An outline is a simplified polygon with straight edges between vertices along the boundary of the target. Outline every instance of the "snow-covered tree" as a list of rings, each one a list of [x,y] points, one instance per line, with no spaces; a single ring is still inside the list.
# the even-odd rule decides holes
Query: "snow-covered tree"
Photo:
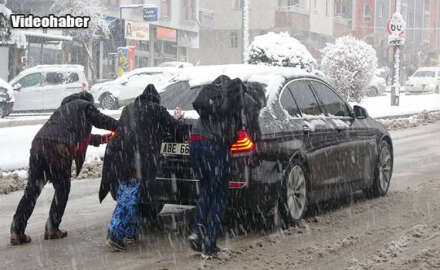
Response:
[[[69,14],[73,16],[87,16],[91,18],[88,29],[80,28],[67,30],[68,34],[72,36],[74,40],[80,42],[84,50],[87,53],[89,66],[92,73],[92,79],[95,79],[95,74],[93,56],[89,48],[94,37],[101,36],[108,36],[110,33],[108,25],[101,12],[102,8],[99,4],[99,0],[55,0],[49,11],[56,15],[61,16]]]
[[[315,60],[307,49],[302,43],[285,32],[279,33],[269,32],[269,33],[255,37],[248,50],[248,63],[253,64],[266,64],[275,66],[296,67],[298,66],[310,70],[316,64]]]
[[[351,36],[345,36],[337,39],[334,44],[329,44],[322,50],[323,56],[321,63],[321,69],[325,74],[330,83],[335,87],[336,91],[348,101],[353,101],[360,102],[363,97],[363,90],[369,83],[374,75],[377,65],[377,61],[376,52],[374,48],[365,42],[357,39]]]

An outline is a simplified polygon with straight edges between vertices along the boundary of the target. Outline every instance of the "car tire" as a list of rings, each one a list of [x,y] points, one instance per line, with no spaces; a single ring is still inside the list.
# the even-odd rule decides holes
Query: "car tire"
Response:
[[[0,118],[3,118],[7,116],[7,110],[5,106],[4,105],[0,105]]]
[[[118,104],[117,100],[114,96],[109,93],[106,93],[102,95],[100,99],[100,106],[104,109],[110,110],[114,110],[118,108],[119,107]]]
[[[2,106],[0,103],[0,118],[3,118],[7,116],[11,113],[12,109],[8,109],[8,106],[4,104]]]
[[[307,211],[309,203],[309,178],[305,164],[299,160],[295,160],[288,167],[282,184],[280,198],[278,205],[279,213],[282,222],[281,226],[285,228],[289,227],[291,225],[296,225],[305,215]]]
[[[370,87],[367,89],[366,96],[371,97],[380,95],[379,94],[379,92],[377,88],[375,87]]]
[[[392,175],[393,163],[393,159],[391,147],[389,143],[385,140],[382,140],[379,146],[378,156],[376,162],[373,182],[371,188],[367,191],[370,196],[373,197],[385,196],[388,192]]]

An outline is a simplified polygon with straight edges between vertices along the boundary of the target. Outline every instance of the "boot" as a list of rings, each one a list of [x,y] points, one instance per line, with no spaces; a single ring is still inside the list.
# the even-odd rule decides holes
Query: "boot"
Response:
[[[19,245],[30,243],[32,241],[30,237],[28,235],[24,234],[11,233],[10,238],[10,244],[14,246]]]
[[[55,229],[51,224],[50,220],[48,220],[45,227],[44,240],[48,240],[61,239],[67,237],[67,231],[60,230],[57,228]]]

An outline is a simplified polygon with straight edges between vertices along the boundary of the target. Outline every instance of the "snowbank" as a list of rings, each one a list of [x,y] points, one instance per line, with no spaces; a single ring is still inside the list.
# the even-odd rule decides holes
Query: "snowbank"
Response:
[[[0,161],[0,171],[7,171],[21,169],[25,169],[28,167],[29,153],[32,141],[35,135],[41,127],[43,125],[35,125],[31,126],[24,126],[8,128],[0,128],[0,144],[1,148]],[[105,151],[105,145],[101,145],[100,147],[89,146],[86,158],[86,162],[96,160],[103,156]],[[93,129],[93,134],[104,134],[109,132],[106,130]]]
[[[296,39],[290,36],[287,32],[279,33],[269,32],[269,33],[255,37],[254,40],[249,47],[248,53],[249,63],[254,64],[265,64],[275,66],[303,67],[311,70],[316,63],[316,61],[304,45]]]
[[[366,98],[360,103],[351,103],[352,106],[356,104],[366,108],[370,116],[374,118],[381,118],[393,116],[408,116],[408,115],[420,113],[424,111],[435,111],[440,110],[440,94],[418,95],[400,95],[400,106],[391,106],[391,99],[389,93],[388,95],[375,97]]]

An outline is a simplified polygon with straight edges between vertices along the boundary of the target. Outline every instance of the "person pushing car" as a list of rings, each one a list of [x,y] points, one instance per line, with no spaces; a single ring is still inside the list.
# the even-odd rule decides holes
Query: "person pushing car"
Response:
[[[68,233],[59,229],[66,206],[70,190],[72,160],[75,160],[76,168],[76,176],[80,173],[85,157],[88,145],[98,146],[107,143],[114,134],[98,135],[91,134],[92,126],[113,131],[118,128],[118,121],[101,113],[94,105],[94,97],[89,93],[84,91],[64,98],[60,106],[38,132],[32,142],[30,153],[28,182],[23,195],[17,207],[10,229],[10,245],[19,245],[31,242],[31,238],[25,234],[26,226],[35,206],[36,201],[47,181],[51,181],[56,191],[50,208],[49,217],[46,223],[44,236],[44,240],[65,238]]]
[[[136,98],[134,102],[126,106],[122,112],[117,133],[107,147],[104,158],[103,171],[99,196],[101,203],[110,190],[117,203],[109,227],[106,245],[114,251],[126,251],[126,243],[134,241],[137,236],[139,217],[137,208],[142,199],[147,200],[151,199],[148,188],[148,184],[155,179],[159,160],[161,144],[168,134],[188,129],[187,125],[183,124],[183,115],[179,114],[174,117],[170,115],[166,108],[160,104],[160,96],[153,84],[149,84],[140,96]]]

